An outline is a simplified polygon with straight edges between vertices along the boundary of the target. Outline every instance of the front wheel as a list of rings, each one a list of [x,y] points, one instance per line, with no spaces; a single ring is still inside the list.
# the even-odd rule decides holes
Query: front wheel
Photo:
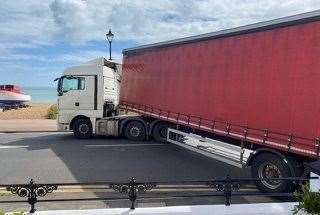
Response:
[[[73,126],[73,132],[75,137],[77,138],[84,139],[92,137],[93,133],[92,125],[90,120],[82,118],[77,120],[76,121]]]
[[[291,177],[290,169],[287,163],[277,155],[269,153],[264,153],[257,156],[254,160],[251,169],[253,179],[254,178],[265,179],[260,181],[254,181],[258,189],[263,192],[273,193],[278,192],[284,192],[289,191],[292,183],[290,181],[282,180],[277,180],[274,178],[284,178]],[[268,178],[273,178],[273,180],[268,180]]]

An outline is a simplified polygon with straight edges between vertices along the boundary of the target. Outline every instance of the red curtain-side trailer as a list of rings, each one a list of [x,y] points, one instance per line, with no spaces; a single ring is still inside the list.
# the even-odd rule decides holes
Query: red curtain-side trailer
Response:
[[[318,116],[320,109],[320,95],[319,91],[320,73],[320,10],[309,13],[303,14],[212,33],[132,48],[124,50],[121,90],[120,97],[120,107],[152,118],[233,138],[247,141],[257,147],[270,149],[277,153],[299,158],[300,163],[307,161],[319,159],[320,123]],[[260,157],[257,166],[261,164],[265,159],[271,162],[274,157]],[[278,166],[282,176],[289,176]],[[265,185],[261,190],[267,190],[273,185]],[[255,170],[255,175],[259,174],[259,170]]]

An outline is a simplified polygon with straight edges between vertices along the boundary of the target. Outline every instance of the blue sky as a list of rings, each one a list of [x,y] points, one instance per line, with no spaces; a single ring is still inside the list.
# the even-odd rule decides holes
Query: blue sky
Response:
[[[111,26],[116,38],[113,43],[113,55],[119,63],[122,57],[121,53],[122,49],[139,45],[205,33],[252,23],[320,9],[320,0],[314,0],[230,0],[134,0],[50,0],[0,0],[0,84],[16,84],[26,87],[54,86],[53,79],[59,76],[66,67],[78,64],[100,56],[106,56],[106,46],[105,34]]]

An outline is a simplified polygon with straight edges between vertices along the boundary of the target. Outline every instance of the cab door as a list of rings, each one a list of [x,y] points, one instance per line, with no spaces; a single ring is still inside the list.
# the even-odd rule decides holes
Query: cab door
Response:
[[[59,109],[67,111],[90,110],[94,110],[96,105],[96,99],[97,101],[96,94],[96,76],[92,76],[66,76],[61,79],[60,83],[58,101]]]
[[[96,81],[97,77],[92,75],[90,76],[86,76],[81,79],[81,89],[79,92],[79,109],[82,110],[95,110],[96,108],[97,99],[96,96],[97,92],[96,85]]]
[[[80,81],[81,83],[81,79],[80,77],[70,76],[64,76],[66,77],[62,77],[59,84],[60,84],[59,90],[58,101],[59,110],[64,111],[75,111],[79,109],[79,105],[77,105],[79,102],[79,92],[81,89],[79,85]]]

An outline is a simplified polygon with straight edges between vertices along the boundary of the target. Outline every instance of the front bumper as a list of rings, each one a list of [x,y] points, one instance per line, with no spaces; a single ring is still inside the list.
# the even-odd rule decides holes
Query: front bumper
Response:
[[[58,131],[69,131],[70,129],[69,128],[69,124],[58,123],[57,126]]]

